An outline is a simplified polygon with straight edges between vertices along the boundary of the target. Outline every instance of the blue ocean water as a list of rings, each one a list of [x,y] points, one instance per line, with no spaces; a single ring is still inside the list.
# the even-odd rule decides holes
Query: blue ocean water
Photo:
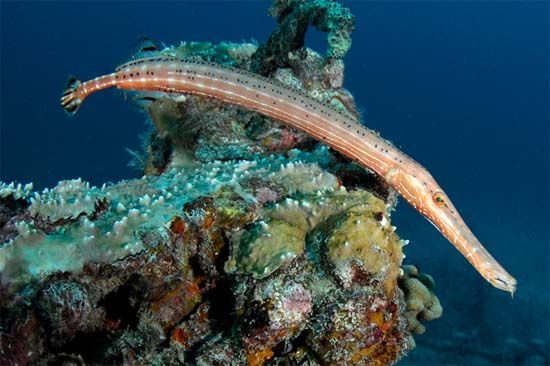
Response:
[[[393,2],[346,1],[358,21],[351,50],[346,59],[346,86],[354,95],[367,124],[427,167],[449,194],[471,228],[492,253],[518,279],[519,287],[514,299],[488,285],[430,224],[403,202],[394,216],[400,235],[412,242],[406,249],[407,260],[436,278],[436,290],[444,308],[444,318],[429,324],[426,335],[417,337],[418,348],[399,364],[527,365],[548,363],[550,318],[549,151],[550,128],[549,111],[549,5],[543,1]],[[144,118],[116,92],[99,93],[90,98],[74,118],[68,118],[58,104],[59,95],[69,73],[85,79],[106,73],[128,58],[137,36],[146,35],[170,45],[181,41],[266,40],[276,23],[267,14],[267,2],[249,1],[125,2],[35,2],[1,1],[0,180],[7,181],[34,182],[37,188],[53,186],[58,180],[81,177],[95,184],[137,176],[137,172],[126,166],[130,158],[124,148],[139,148],[139,134],[146,130]],[[322,33],[310,32],[307,44],[318,51],[325,47]]]

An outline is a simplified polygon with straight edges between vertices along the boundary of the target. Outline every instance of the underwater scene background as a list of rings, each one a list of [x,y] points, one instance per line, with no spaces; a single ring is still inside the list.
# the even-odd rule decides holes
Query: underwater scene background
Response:
[[[426,325],[426,334],[416,337],[416,348],[397,364],[403,365],[550,365],[550,254],[549,215],[550,203],[549,36],[548,3],[544,1],[442,1],[436,2],[344,1],[354,14],[356,25],[351,49],[345,58],[345,87],[353,94],[365,123],[426,167],[452,198],[468,224],[493,255],[518,279],[518,289],[513,298],[487,284],[452,246],[428,222],[402,200],[391,218],[401,238],[410,240],[405,261],[434,276],[437,295],[445,312],[441,318]],[[128,60],[138,37],[144,35],[170,46],[185,41],[218,42],[265,42],[277,24],[267,13],[268,1],[104,2],[48,2],[2,1],[1,10],[0,181],[33,182],[36,190],[55,186],[58,181],[80,177],[94,185],[140,177],[142,173],[127,165],[131,157],[125,149],[140,150],[140,135],[150,130],[144,114],[114,90],[94,95],[72,119],[59,107],[59,94],[71,72],[85,80],[113,71],[116,66]],[[325,34],[309,28],[305,45],[321,53],[326,49]]]

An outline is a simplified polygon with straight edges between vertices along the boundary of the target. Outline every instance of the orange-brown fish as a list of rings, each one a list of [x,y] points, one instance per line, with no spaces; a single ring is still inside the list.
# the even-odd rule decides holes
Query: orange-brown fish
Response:
[[[418,211],[430,221],[464,256],[486,280],[496,287],[514,294],[517,282],[488,252],[469,229],[443,190],[425,168],[376,133],[349,117],[297,91],[269,79],[237,69],[224,67],[211,63],[183,60],[170,57],[157,57],[131,61],[117,68],[115,72],[83,83],[72,77],[61,98],[61,103],[67,112],[75,113],[87,96],[95,92],[111,87],[128,90],[196,94],[219,99],[263,114],[294,128],[304,131],[313,137],[380,175]]]

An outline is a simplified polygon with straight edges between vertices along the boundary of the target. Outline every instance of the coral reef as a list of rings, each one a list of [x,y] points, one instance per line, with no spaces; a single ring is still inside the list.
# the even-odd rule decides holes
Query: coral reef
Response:
[[[281,125],[256,113],[197,96],[165,95],[138,93],[133,100],[147,100],[137,104],[148,113],[155,129],[151,134],[146,149],[146,156],[139,159],[146,174],[159,174],[173,167],[189,166],[196,162],[209,162],[214,160],[245,159],[249,160],[259,153],[267,154],[285,152],[293,148],[311,149],[315,142],[306,134]],[[358,119],[358,113],[352,95],[342,87],[344,69],[342,61],[328,62],[318,54],[308,49],[301,49],[290,53],[287,68],[278,69],[272,77],[293,88],[302,90],[318,100],[330,104],[335,108]],[[177,47],[167,48],[161,52],[170,55],[184,55],[190,58],[200,58],[204,50],[214,46],[208,43],[192,43],[193,47],[185,43]],[[245,47],[243,53],[239,53],[242,48],[232,45],[233,54],[239,54],[244,66],[250,63],[249,49]],[[235,64],[220,55],[210,58],[227,65]],[[227,51],[227,43],[217,47],[219,53],[221,49]]]
[[[207,42],[182,42],[177,46],[171,46],[161,51],[164,55],[187,59],[196,58],[202,60],[230,66],[248,69],[251,56],[257,51],[258,45],[251,43],[242,43],[222,42],[218,45]]]
[[[276,68],[286,67],[288,54],[304,47],[305,34],[309,25],[313,25],[318,30],[327,33],[328,48],[325,55],[327,59],[341,60],[345,55],[351,46],[351,34],[354,29],[354,18],[349,9],[332,0],[314,0],[310,1],[296,0],[275,0],[269,14],[277,18],[279,26],[272,34],[266,44],[259,47],[258,51],[252,56],[251,70],[262,75],[270,75]]]
[[[194,161],[204,162],[233,159],[252,159],[257,153],[284,152],[293,148],[308,149],[316,143],[306,134],[281,125],[256,113],[198,96],[152,93],[134,93],[132,98],[149,116],[155,128],[148,140],[144,157],[136,156],[146,174],[160,174],[172,167],[190,166]],[[329,32],[329,52],[324,57],[309,49],[299,46],[280,52],[285,62],[279,62],[269,72],[273,78],[357,119],[359,114],[352,95],[343,88],[344,72],[343,56],[349,47],[350,35],[353,28],[353,17],[348,9],[333,1],[287,1],[275,3],[273,14],[295,14],[285,16],[285,23],[294,24],[301,22],[308,22]],[[240,44],[225,42],[216,45],[206,42],[183,42],[179,45],[165,48],[161,51],[162,55],[216,62],[223,65],[254,71],[258,65],[267,65],[275,58],[265,52],[273,49],[273,41],[285,45],[290,44],[289,37],[295,37],[286,30],[286,26],[281,25],[266,45],[257,46],[249,43]]]
[[[0,268],[2,272],[2,295],[0,299],[2,350],[0,357],[4,363],[35,364],[71,362],[81,363],[210,364],[256,365],[285,363],[391,365],[413,347],[409,334],[423,328],[419,322],[440,316],[437,299],[427,287],[430,283],[412,267],[405,267],[405,277],[400,277],[403,245],[390,221],[393,205],[369,192],[369,187],[349,190],[342,186],[338,177],[326,171],[335,160],[328,149],[322,147],[310,152],[291,150],[288,156],[271,154],[248,161],[217,161],[194,167],[172,169],[164,173],[94,189],[81,180],[75,187],[96,192],[98,199],[109,198],[103,213],[80,211],[78,219],[51,222],[48,233],[36,225],[49,210],[32,212],[29,203],[18,225],[23,231],[0,248]],[[318,162],[329,164],[323,168]]]
[[[425,331],[421,322],[441,317],[441,307],[433,292],[433,281],[410,266],[402,266],[404,240],[400,239],[390,221],[396,194],[373,175],[308,137],[249,111],[197,96],[136,94],[137,105],[147,113],[154,127],[141,160],[144,177],[95,188],[80,179],[59,182],[56,187],[33,193],[31,185],[0,184],[0,364],[36,365],[55,364],[241,365],[324,364],[391,365],[415,346],[411,334]],[[235,44],[184,43],[162,50],[164,54],[212,61],[246,69],[259,65],[277,79],[358,119],[353,97],[342,87],[344,67],[341,59],[349,47],[353,18],[348,10],[332,1],[276,1],[272,11],[281,24],[266,46]],[[323,57],[303,46],[303,33],[309,24],[329,33],[329,52]],[[279,49],[274,43],[291,45],[291,49]]]

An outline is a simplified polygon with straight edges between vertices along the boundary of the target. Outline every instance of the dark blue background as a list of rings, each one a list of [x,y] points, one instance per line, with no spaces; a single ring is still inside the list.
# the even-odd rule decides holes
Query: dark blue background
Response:
[[[387,2],[347,1],[358,21],[351,51],[346,58],[346,86],[352,91],[369,127],[378,131],[428,168],[446,190],[477,236],[520,282],[515,300],[485,283],[464,259],[424,220],[404,203],[393,216],[400,235],[412,241],[406,249],[408,260],[434,276],[445,311],[444,319],[429,324],[426,336],[416,338],[420,347],[402,364],[425,364],[429,362],[481,363],[479,357],[464,358],[481,350],[491,353],[524,348],[529,352],[538,341],[548,351],[550,323],[549,286],[549,91],[548,6],[546,2],[475,2]],[[69,119],[58,105],[59,95],[69,73],[85,79],[111,72],[116,65],[126,60],[138,35],[146,35],[170,45],[183,40],[212,41],[266,40],[276,21],[267,16],[267,2],[97,2],[2,2],[1,24],[0,180],[34,182],[36,187],[54,186],[58,180],[81,177],[95,184],[134,177],[137,173],[126,166],[130,158],[123,148],[139,148],[138,135],[146,129],[144,118],[116,92],[104,92],[90,97],[75,117]],[[322,51],[325,45],[321,34],[313,31],[308,37],[309,46]],[[456,336],[470,339],[449,349],[442,348],[435,357],[432,351]],[[513,364],[505,355],[498,363]]]

